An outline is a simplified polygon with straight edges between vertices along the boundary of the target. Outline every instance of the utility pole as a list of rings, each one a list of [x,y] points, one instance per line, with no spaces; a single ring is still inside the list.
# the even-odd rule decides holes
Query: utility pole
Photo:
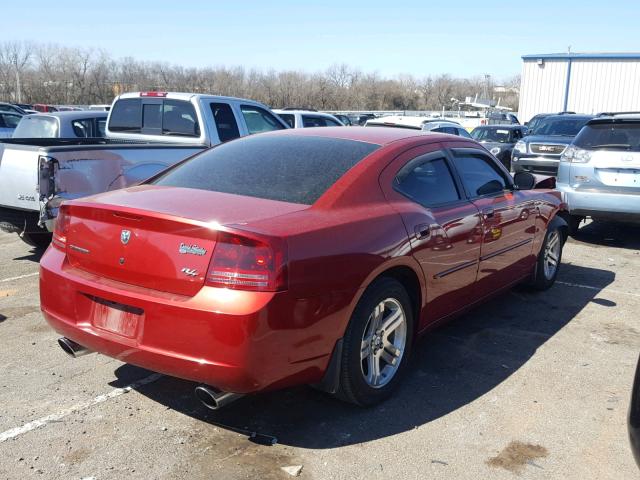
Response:
[[[17,103],[22,103],[21,92],[20,74],[19,69],[16,62],[15,66],[16,70],[16,93]]]

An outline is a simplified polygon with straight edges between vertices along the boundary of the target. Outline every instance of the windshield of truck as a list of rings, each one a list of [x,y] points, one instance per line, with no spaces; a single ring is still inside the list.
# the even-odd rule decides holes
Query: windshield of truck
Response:
[[[580,148],[587,149],[605,149],[640,152],[640,122],[635,123],[598,123],[587,125],[579,134],[574,141],[574,145]]]
[[[471,134],[472,138],[480,142],[512,143],[512,138],[510,130],[506,129],[478,128],[473,130]]]
[[[58,123],[55,118],[51,117],[30,115],[22,117],[13,135],[13,138],[58,138]]]
[[[531,135],[552,136],[561,136],[572,137],[578,134],[582,127],[586,124],[589,119],[584,117],[578,118],[569,116],[565,117],[550,117],[546,118],[537,125]]]

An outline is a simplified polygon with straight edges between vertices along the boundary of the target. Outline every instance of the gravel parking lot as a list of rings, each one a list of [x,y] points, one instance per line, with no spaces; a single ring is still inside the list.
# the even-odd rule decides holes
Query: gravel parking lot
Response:
[[[413,358],[413,368],[396,397],[378,407],[364,410],[344,404],[307,387],[244,398],[221,412],[209,412],[193,397],[193,383],[159,375],[97,354],[71,360],[56,345],[57,336],[42,319],[38,304],[38,255],[14,235],[0,234],[0,331],[3,337],[0,358],[0,478],[107,478],[293,478],[337,479],[380,478],[495,478],[630,479],[639,476],[628,447],[626,416],[633,373],[640,347],[638,316],[640,305],[640,228],[593,223],[584,228],[579,239],[568,242],[558,284],[542,294],[516,289],[422,339]],[[276,446],[258,445],[238,428],[278,437]]]

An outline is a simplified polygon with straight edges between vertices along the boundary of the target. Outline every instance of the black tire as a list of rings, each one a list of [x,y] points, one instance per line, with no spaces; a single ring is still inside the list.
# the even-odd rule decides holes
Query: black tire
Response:
[[[28,244],[38,249],[43,250],[47,248],[51,241],[53,235],[49,232],[43,231],[42,233],[30,232],[23,232],[20,236],[23,241]]]
[[[561,263],[562,252],[565,241],[565,235],[559,227],[555,226],[549,226],[539,253],[537,259],[533,277],[529,285],[537,290],[542,291],[551,287],[555,282]],[[557,254],[556,267],[552,273],[545,269],[550,242],[557,241],[559,246]]]
[[[401,380],[407,368],[412,348],[414,329],[414,321],[411,301],[407,292],[401,283],[392,278],[382,277],[372,283],[366,290],[355,309],[351,318],[344,337],[340,371],[340,383],[336,396],[345,401],[361,406],[370,406],[380,403],[391,395]],[[405,345],[397,368],[386,384],[378,387],[372,387],[366,381],[363,370],[361,356],[362,340],[375,307],[387,299],[393,299],[401,306],[405,316],[406,328]]]

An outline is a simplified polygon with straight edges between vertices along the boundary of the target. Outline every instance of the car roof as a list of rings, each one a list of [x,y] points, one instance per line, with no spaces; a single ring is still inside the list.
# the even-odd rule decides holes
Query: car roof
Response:
[[[77,119],[107,117],[108,112],[104,111],[90,110],[84,110],[82,111],[66,111],[42,113],[32,114],[27,116],[31,118],[52,117],[62,119],[70,119],[68,118]]]
[[[429,121],[424,123],[422,127],[424,129],[429,129],[438,128],[443,126],[448,127],[463,128],[459,123],[451,121],[443,120],[438,120],[436,121]]]
[[[476,129],[480,130],[481,129],[499,129],[504,130],[502,129],[517,130],[519,129],[522,130],[527,128],[522,125],[512,124],[496,124],[492,125],[480,125],[474,128],[474,130]]]
[[[320,116],[329,117],[333,118],[335,116],[332,114],[310,110],[298,109],[294,110],[284,109],[272,109],[273,112],[279,114],[298,114],[313,115]]]
[[[298,129],[286,129],[260,134],[263,135],[301,135],[350,140],[375,144],[382,146],[398,141],[415,137],[424,139],[428,138],[431,141],[451,141],[452,136],[446,134],[426,132],[419,130],[400,128],[368,127],[357,127],[318,127]]]
[[[594,115],[576,114],[552,114],[547,117],[548,118],[568,119],[573,120],[577,119],[580,120],[588,120],[594,118]]]
[[[379,124],[398,125],[416,128],[422,128],[423,124],[433,120],[432,118],[421,116],[388,115],[388,116],[379,117],[368,120],[367,123],[372,125]]]

